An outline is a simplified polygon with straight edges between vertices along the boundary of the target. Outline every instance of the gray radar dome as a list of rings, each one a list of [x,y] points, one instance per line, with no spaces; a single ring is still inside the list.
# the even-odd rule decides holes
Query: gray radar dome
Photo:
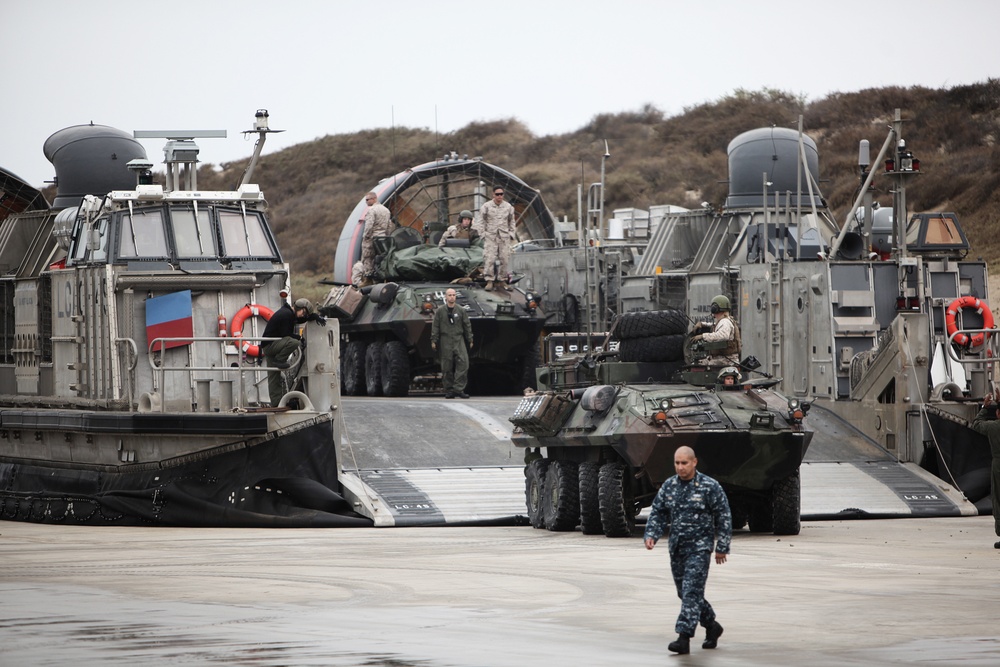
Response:
[[[131,190],[135,188],[136,177],[128,168],[128,163],[134,159],[147,159],[144,147],[128,133],[108,126],[90,124],[69,127],[55,132],[44,142],[43,153],[55,168],[57,181],[57,192],[53,205],[57,209],[78,205],[86,195],[102,196],[113,190]]]
[[[799,133],[789,128],[771,127],[757,129],[742,133],[730,142],[727,149],[729,166],[729,194],[725,203],[726,208],[760,208],[764,206],[774,206],[777,195],[779,204],[783,205],[786,201],[786,193],[791,192],[790,202],[793,207],[797,205],[796,194],[798,183],[797,174],[799,146]],[[804,134],[802,140],[808,169],[814,182],[812,189],[814,201],[809,202],[809,189],[804,171],[801,179],[802,207],[824,206],[817,186],[818,178],[818,154],[815,142]],[[764,173],[768,182],[766,202],[764,200]]]

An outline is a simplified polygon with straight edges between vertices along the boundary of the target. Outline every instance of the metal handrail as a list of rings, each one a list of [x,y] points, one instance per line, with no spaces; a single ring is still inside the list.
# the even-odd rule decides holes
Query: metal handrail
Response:
[[[245,383],[243,371],[250,369],[256,371],[279,371],[283,368],[244,363],[244,355],[240,352],[237,366],[194,366],[168,367],[162,363],[165,359],[161,356],[159,365],[155,356],[164,352],[163,343],[176,342],[190,343],[199,342],[221,343],[234,345],[238,350],[240,341],[251,340],[261,342],[281,341],[283,337],[215,337],[209,336],[201,337],[193,336],[191,337],[158,337],[150,341],[147,350],[147,359],[152,370],[159,375],[159,384],[161,391],[165,391],[165,375],[166,371],[177,372],[185,372],[206,371],[228,373],[237,373],[239,378],[238,392],[240,409],[245,407]],[[160,403],[160,411],[164,413],[167,402],[164,395]],[[300,347],[298,354],[302,354]]]

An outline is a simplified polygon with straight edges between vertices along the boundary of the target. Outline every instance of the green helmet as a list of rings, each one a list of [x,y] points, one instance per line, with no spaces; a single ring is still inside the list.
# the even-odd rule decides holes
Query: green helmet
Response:
[[[468,210],[462,210],[459,215],[459,223],[465,218],[472,220],[475,218],[472,212]]]
[[[730,299],[724,295],[718,295],[712,299],[712,312],[727,311],[731,309]]]

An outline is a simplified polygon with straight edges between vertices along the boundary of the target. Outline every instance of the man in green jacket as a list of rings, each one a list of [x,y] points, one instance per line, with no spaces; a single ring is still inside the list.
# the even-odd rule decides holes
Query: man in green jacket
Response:
[[[456,305],[457,293],[452,287],[445,292],[445,303],[436,310],[432,321],[431,344],[433,350],[439,351],[443,385],[446,399],[470,397],[465,391],[467,380],[469,364],[468,350],[473,347],[473,337],[470,320],[465,309]]]
[[[1000,537],[1000,408],[998,410],[992,393],[985,396],[982,408],[975,418],[972,424],[973,430],[987,437],[989,442],[992,457],[991,472],[991,489],[992,509],[995,525],[995,534]],[[1000,540],[994,544],[994,548],[1000,549]]]

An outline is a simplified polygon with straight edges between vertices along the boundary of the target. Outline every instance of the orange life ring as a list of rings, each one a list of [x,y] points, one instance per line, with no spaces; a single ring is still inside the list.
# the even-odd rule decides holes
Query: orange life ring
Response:
[[[256,304],[247,304],[233,316],[231,324],[231,334],[233,338],[242,338],[243,333],[242,329],[245,320],[253,316],[262,316],[268,322],[273,314],[272,310],[264,306]],[[244,340],[241,345],[241,351],[249,357],[256,358],[260,356],[260,351],[259,346],[250,343]]]
[[[974,309],[983,319],[983,328],[988,329],[994,328],[994,320],[992,312],[985,302],[975,297],[965,296],[957,299],[948,306],[946,313],[946,328],[949,338],[958,331],[956,320],[957,312],[964,308]],[[963,347],[978,347],[984,344],[989,336],[989,332],[980,332],[970,335],[960,333],[953,338],[955,343]]]

